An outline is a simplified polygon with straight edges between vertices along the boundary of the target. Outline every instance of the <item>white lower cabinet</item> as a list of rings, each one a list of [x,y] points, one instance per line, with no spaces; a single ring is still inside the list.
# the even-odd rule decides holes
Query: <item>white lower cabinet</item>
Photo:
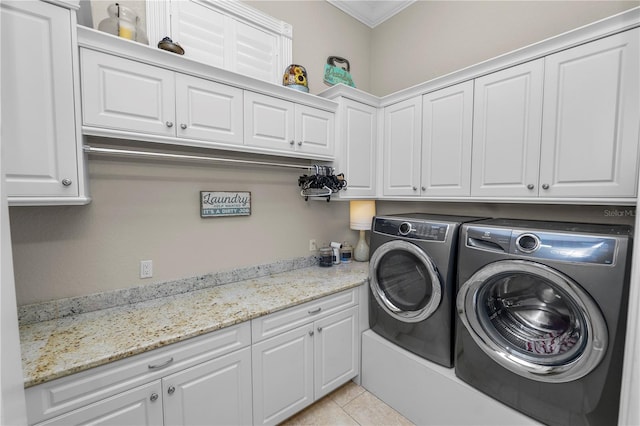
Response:
[[[360,347],[358,313],[359,290],[355,288],[328,296],[252,320],[85,371],[30,387],[25,390],[30,425],[198,425],[229,425],[275,424],[294,414],[359,374]]]
[[[251,399],[251,349],[248,347],[224,356],[205,362],[155,381],[124,392],[43,422],[38,425],[77,425],[81,424],[110,425],[217,425],[221,426],[236,425],[248,425],[252,424]]]
[[[163,421],[162,401],[160,396],[162,393],[161,384],[159,380],[138,387],[68,413],[37,424],[39,425],[64,426],[85,424],[98,425],[160,425]]]
[[[252,357],[253,371],[253,408],[255,425],[274,425],[293,415],[359,374],[359,360],[360,348],[359,341],[358,306],[353,306],[356,299],[355,291],[350,291],[323,299],[317,303],[327,302],[331,300],[351,301],[352,306],[345,309],[341,306],[318,306],[306,304],[302,308],[295,308],[254,320],[253,334],[255,338],[259,330],[268,330],[259,323],[279,318],[287,318],[277,326],[285,330],[289,324],[298,326],[254,344]],[[299,327],[300,321],[305,323]]]
[[[247,347],[243,349],[184,370],[162,379],[162,388],[165,425],[250,425],[252,421],[251,372],[251,349]]]
[[[276,424],[294,414],[313,402],[314,398],[313,379],[313,324],[308,324],[257,344],[253,346],[254,396],[254,412],[256,424]]]
[[[25,389],[29,424],[48,425],[108,424],[113,425],[194,425],[198,424],[217,425],[246,425],[252,423],[251,402],[251,340],[250,323],[246,322],[178,343]]]

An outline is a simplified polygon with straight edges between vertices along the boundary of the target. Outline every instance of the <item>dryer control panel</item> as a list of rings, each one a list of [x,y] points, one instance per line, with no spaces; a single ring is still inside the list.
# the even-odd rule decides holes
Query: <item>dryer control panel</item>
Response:
[[[379,233],[387,235],[402,237],[409,239],[436,241],[445,242],[449,228],[449,224],[437,222],[415,221],[408,221],[405,219],[394,219],[381,217],[377,217],[374,222],[374,227],[373,231]]]

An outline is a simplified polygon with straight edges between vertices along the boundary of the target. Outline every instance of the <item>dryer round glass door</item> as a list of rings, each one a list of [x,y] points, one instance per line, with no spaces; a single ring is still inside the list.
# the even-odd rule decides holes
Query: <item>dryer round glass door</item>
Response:
[[[383,244],[373,252],[370,262],[370,285],[372,293],[378,303],[388,314],[397,319],[406,322],[419,322],[429,317],[437,310],[442,298],[442,282],[433,262],[427,254],[417,246],[408,242],[400,240],[395,240]]]
[[[575,380],[591,372],[604,357],[608,342],[607,328],[603,315],[593,300],[580,286],[567,276],[545,265],[525,260],[505,260],[492,263],[480,269],[460,288],[456,302],[459,316],[476,343],[489,356],[504,367],[521,376],[543,382],[566,382]]]

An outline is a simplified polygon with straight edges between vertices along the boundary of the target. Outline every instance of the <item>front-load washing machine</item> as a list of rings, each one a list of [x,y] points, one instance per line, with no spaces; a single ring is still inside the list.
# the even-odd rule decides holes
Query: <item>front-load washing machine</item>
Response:
[[[393,343],[421,357],[450,368],[453,361],[453,331],[455,268],[459,226],[463,223],[477,218],[412,213],[386,216],[377,216],[373,220],[371,237],[369,323],[372,330]]]
[[[461,228],[458,270],[459,287],[456,303],[458,316],[455,347],[455,373],[459,378],[488,395],[548,425],[616,425],[621,382],[632,242],[631,228],[626,226],[542,222],[495,219],[465,225]]]

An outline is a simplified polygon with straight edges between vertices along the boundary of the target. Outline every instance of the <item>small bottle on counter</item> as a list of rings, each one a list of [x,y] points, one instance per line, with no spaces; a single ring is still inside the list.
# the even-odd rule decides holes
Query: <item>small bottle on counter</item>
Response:
[[[344,242],[341,249],[340,250],[340,256],[342,263],[351,263],[352,260],[353,250],[349,243],[348,242]]]
[[[319,266],[324,267],[329,267],[333,265],[333,252],[331,247],[322,247],[319,251]]]

